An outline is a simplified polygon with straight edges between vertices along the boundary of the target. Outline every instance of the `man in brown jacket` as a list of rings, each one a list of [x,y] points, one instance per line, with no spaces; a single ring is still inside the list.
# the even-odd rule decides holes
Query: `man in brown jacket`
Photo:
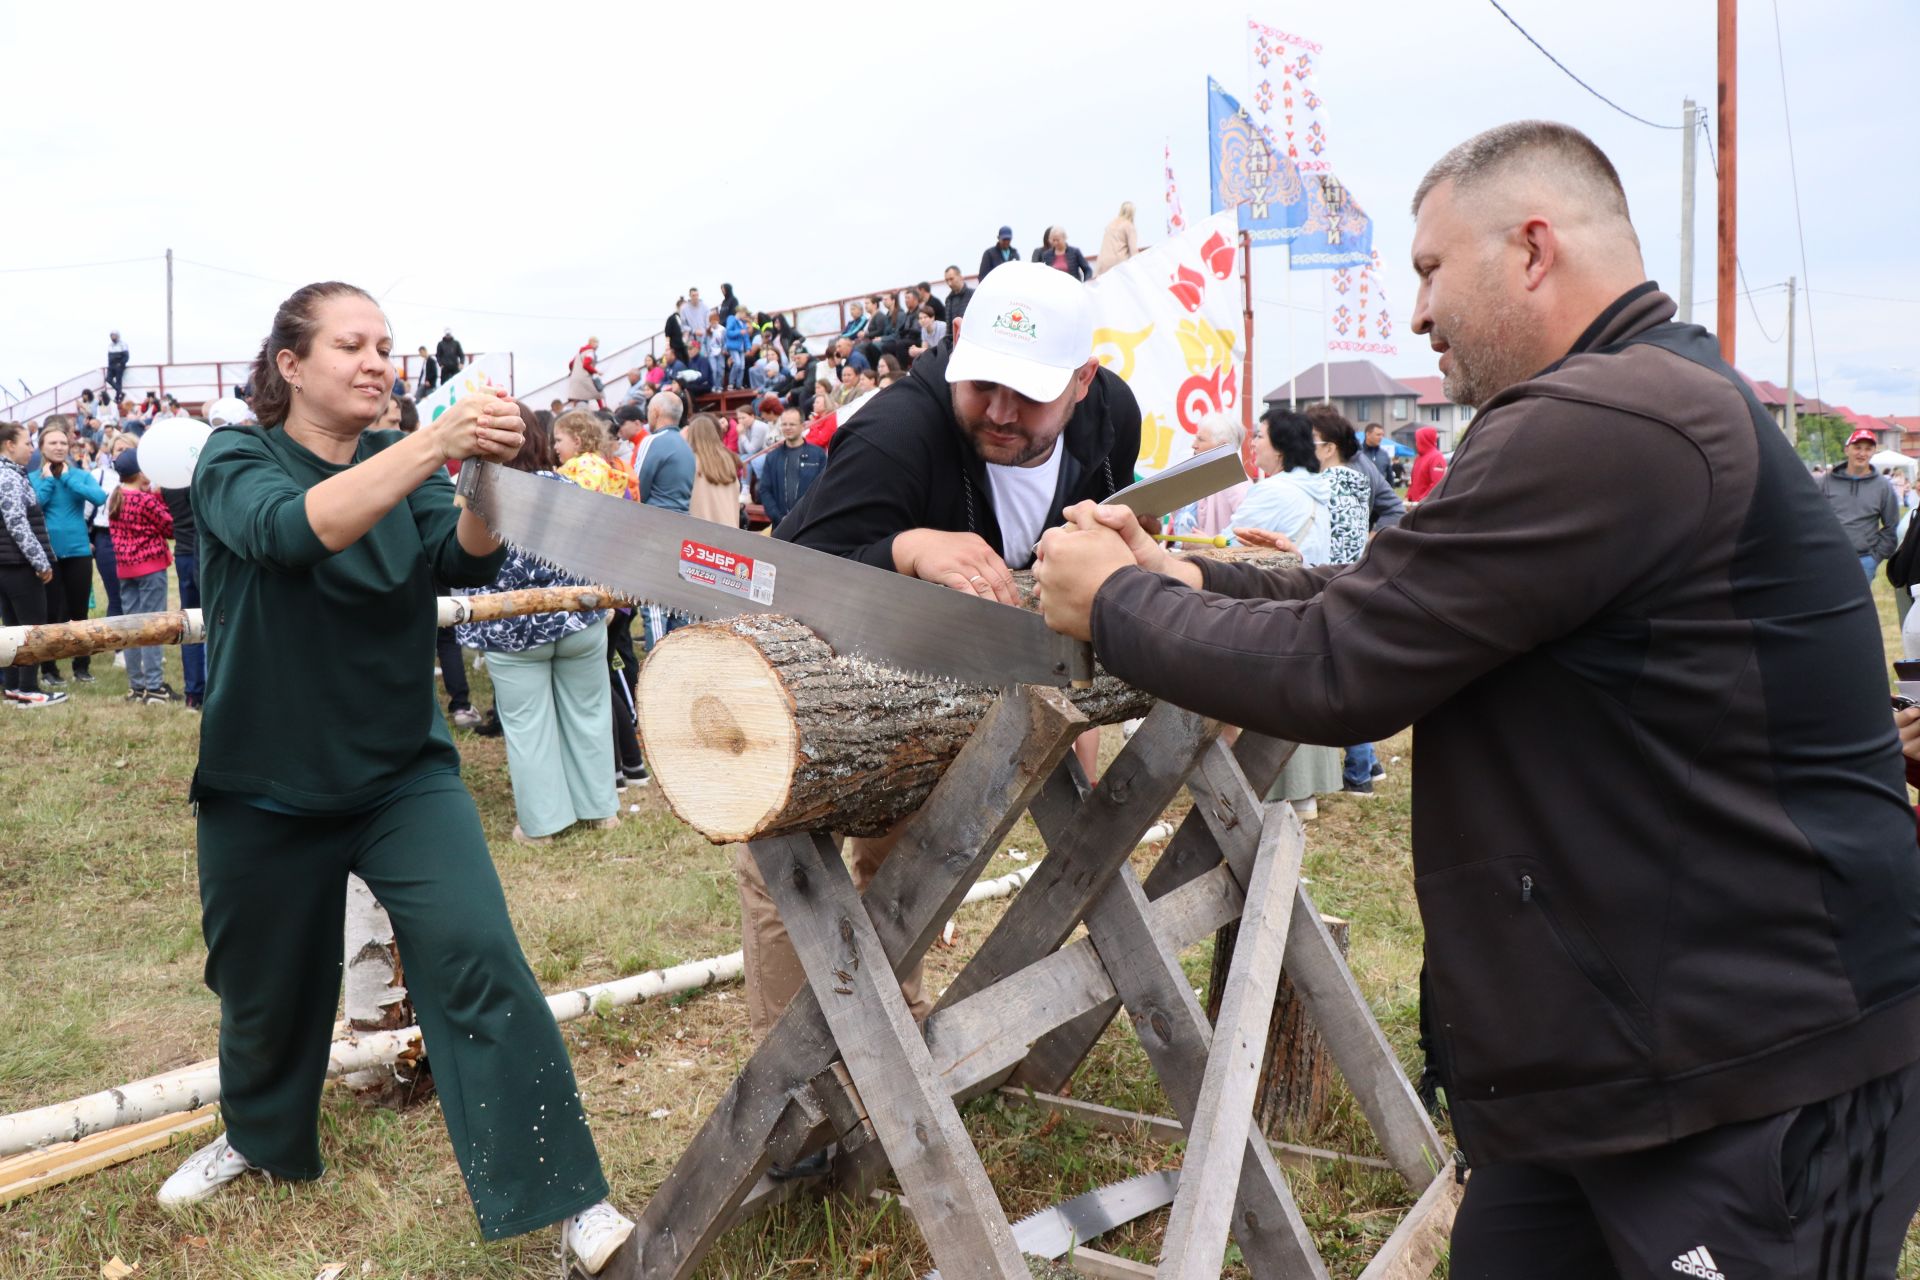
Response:
[[[1844,533],[1786,442],[1703,328],[1673,323],[1674,306],[1645,276],[1617,173],[1590,140],[1566,126],[1524,121],[1479,135],[1443,157],[1417,189],[1413,264],[1422,281],[1413,323],[1438,352],[1449,398],[1480,410],[1443,483],[1399,527],[1382,530],[1359,565],[1273,572],[1170,558],[1118,509],[1083,504],[1043,542],[1038,572],[1050,624],[1091,640],[1108,671],[1184,706],[1306,743],[1343,744],[1417,727],[1412,852],[1427,941],[1422,1020],[1460,1144],[1475,1166],[1454,1231],[1454,1277],[1891,1277],[1920,1189],[1920,869],[1890,714],[1878,617]]]

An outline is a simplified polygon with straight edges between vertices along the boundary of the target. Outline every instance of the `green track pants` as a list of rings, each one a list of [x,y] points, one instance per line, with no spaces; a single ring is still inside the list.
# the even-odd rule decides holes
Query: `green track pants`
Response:
[[[473,801],[457,774],[426,776],[367,812],[333,816],[294,816],[262,810],[230,795],[200,793],[198,851],[207,983],[221,998],[221,1105],[232,1146],[255,1165],[289,1180],[319,1177],[318,1111],[341,984],[346,876],[360,874],[390,915],[435,1079],[446,1125],[482,1230],[490,1240],[550,1225],[606,1197],[607,1187],[580,1102],[566,1047],[514,934]]]

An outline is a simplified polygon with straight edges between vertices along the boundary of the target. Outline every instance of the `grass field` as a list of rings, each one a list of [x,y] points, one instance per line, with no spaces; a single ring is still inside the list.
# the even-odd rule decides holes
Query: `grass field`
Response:
[[[0,1112],[47,1104],[209,1057],[216,1049],[217,1003],[203,986],[192,821],[184,796],[195,758],[196,717],[179,707],[125,705],[125,675],[106,660],[63,708],[0,713],[7,797],[0,817],[0,1071]],[[301,1279],[343,1262],[350,1277],[558,1277],[556,1232],[491,1245],[481,1242],[434,1103],[398,1112],[363,1105],[342,1089],[328,1089],[321,1120],[328,1175],[314,1184],[252,1181],[179,1217],[161,1212],[152,1192],[205,1135],[0,1210],[0,1277],[90,1280],[112,1256],[140,1265],[139,1276]],[[652,790],[624,793],[637,808],[618,831],[577,831],[537,850],[517,846],[502,741],[461,735],[466,780],[478,801],[522,943],[543,986],[553,991],[737,948],[738,918],[728,857],[679,825]],[[617,1204],[642,1206],[752,1047],[737,984],[567,1024],[564,1029]],[[1305,873],[1321,909],[1352,921],[1352,968],[1404,1063],[1414,1064],[1420,929],[1413,906],[1407,844],[1412,739],[1403,734],[1382,748],[1398,758],[1374,802],[1328,799],[1310,831]],[[890,1202],[799,1201],[727,1236],[701,1273],[704,1277],[917,1277],[931,1264],[909,1219]],[[1014,1218],[1117,1177],[1178,1162],[1179,1149],[1104,1133],[986,1098],[964,1113],[1004,1205]],[[1355,1276],[1411,1199],[1393,1176],[1344,1169],[1288,1176],[1334,1276]],[[1135,1111],[1168,1113],[1142,1053],[1121,1018],[1074,1084],[1075,1096]],[[1001,914],[991,902],[959,913],[957,946],[930,957],[929,990],[939,993]],[[1364,1124],[1344,1101],[1317,1145],[1377,1154]],[[1100,1248],[1151,1261],[1164,1214],[1103,1238]],[[1037,834],[1023,821],[987,875],[1017,868],[1008,850],[1041,851]],[[1210,955],[1205,943],[1183,957],[1196,987],[1204,987]],[[1920,1277],[1920,1252],[1911,1246],[1901,1275]],[[168,683],[182,686],[177,650],[168,652]],[[487,704],[487,679],[478,672],[474,700]],[[1892,600],[1880,586],[1893,650]]]

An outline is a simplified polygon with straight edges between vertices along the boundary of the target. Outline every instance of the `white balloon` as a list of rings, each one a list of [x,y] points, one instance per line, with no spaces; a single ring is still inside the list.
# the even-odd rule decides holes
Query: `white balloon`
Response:
[[[196,419],[176,418],[157,421],[140,439],[137,450],[139,468],[155,488],[184,489],[190,486],[197,460],[211,433],[211,428]]]

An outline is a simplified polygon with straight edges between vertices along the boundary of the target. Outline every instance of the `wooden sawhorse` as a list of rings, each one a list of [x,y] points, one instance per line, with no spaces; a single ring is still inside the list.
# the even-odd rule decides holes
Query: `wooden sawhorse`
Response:
[[[1060,691],[1023,686],[999,699],[912,821],[862,898],[825,833],[796,833],[749,845],[810,978],[648,1204],[634,1237],[601,1274],[606,1277],[689,1278],[721,1232],[772,1198],[764,1173],[838,1141],[842,1182],[862,1187],[890,1168],[945,1280],[1011,1280],[1031,1274],[955,1105],[1009,1080],[1048,1092],[1061,1088],[1116,1012],[1125,1007],[1189,1141],[1158,1275],[1193,1279],[1218,1276],[1230,1233],[1260,1280],[1327,1276],[1269,1145],[1251,1119],[1254,1089],[1282,961],[1395,1168],[1422,1197],[1365,1275],[1425,1276],[1456,1201],[1443,1146],[1298,879],[1304,834],[1289,809],[1260,800],[1292,746],[1247,733],[1232,751],[1218,741],[1220,724],[1161,703],[1090,793],[1066,753],[1087,722]],[[1020,816],[1030,809],[1050,852],[922,1028],[911,1019],[896,979],[922,956]],[[1210,1025],[1177,960],[1181,950],[1236,919],[1241,925],[1217,1028]],[[1184,785],[1195,803],[1144,885],[1129,867],[1129,854]]]

